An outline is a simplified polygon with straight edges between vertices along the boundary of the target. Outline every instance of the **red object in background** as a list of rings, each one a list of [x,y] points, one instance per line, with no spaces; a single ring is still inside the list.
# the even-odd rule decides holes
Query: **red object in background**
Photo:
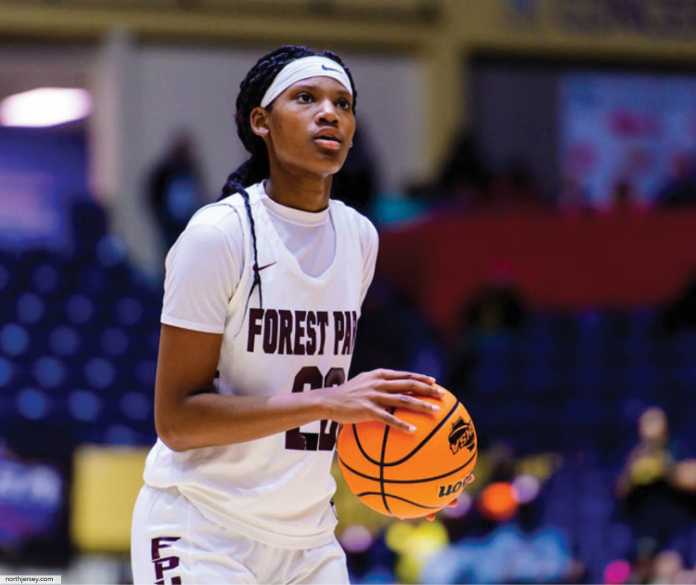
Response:
[[[659,119],[655,116],[648,113],[637,111],[632,111],[621,108],[609,113],[608,124],[614,135],[626,138],[631,138],[650,137],[659,133],[660,127]]]
[[[506,482],[497,482],[489,485],[482,491],[479,497],[478,504],[480,510],[483,515],[492,520],[502,522],[511,519],[516,513],[518,509],[518,503],[512,485]]]
[[[591,307],[628,307],[661,303],[679,292],[696,266],[696,211],[664,212],[651,213],[615,213],[568,217],[547,213],[506,214],[443,214],[407,227],[384,231],[381,236],[379,271],[410,296],[422,309],[428,319],[446,333],[456,333],[458,313],[468,300],[484,285],[495,281],[494,274],[504,264],[507,282],[515,285],[530,304],[538,308],[581,309]]]

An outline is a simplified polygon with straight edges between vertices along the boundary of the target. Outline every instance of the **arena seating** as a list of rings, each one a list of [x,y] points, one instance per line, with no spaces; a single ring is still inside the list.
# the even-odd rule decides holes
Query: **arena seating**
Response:
[[[520,328],[466,332],[470,364],[466,384],[456,389],[474,417],[483,449],[503,441],[518,455],[551,451],[563,455],[563,465],[545,486],[541,499],[543,523],[563,529],[570,536],[575,556],[584,562],[592,578],[601,579],[601,570],[610,560],[630,554],[633,544],[630,527],[617,516],[613,487],[619,468],[636,439],[636,419],[648,405],[661,405],[668,413],[673,436],[681,445],[696,445],[696,430],[684,408],[696,384],[696,333],[685,329],[669,335],[659,328],[660,308],[641,307],[624,310],[533,311]],[[87,221],[93,211],[82,210],[76,235],[81,240],[73,253],[46,250],[0,251],[0,418],[11,446],[21,447],[24,439],[41,428],[47,429],[42,452],[61,451],[82,444],[148,446],[155,440],[152,406],[162,290],[160,282],[153,284],[130,265],[123,247],[95,217]],[[685,554],[696,557],[696,533],[684,543]],[[363,352],[381,341],[373,336],[362,336]]]

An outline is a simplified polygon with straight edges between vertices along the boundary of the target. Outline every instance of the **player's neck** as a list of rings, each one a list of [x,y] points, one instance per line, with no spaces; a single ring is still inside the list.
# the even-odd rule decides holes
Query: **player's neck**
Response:
[[[325,209],[328,205],[333,177],[322,177],[271,172],[271,176],[265,183],[265,189],[270,198],[282,205],[306,211],[315,212]]]

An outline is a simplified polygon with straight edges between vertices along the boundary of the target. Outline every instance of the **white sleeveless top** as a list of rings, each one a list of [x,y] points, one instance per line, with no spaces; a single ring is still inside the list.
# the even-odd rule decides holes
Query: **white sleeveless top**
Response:
[[[253,253],[250,228],[242,197],[236,194],[202,209],[222,208],[235,215],[242,228],[244,243],[241,277],[227,306],[216,387],[220,393],[246,396],[309,391],[342,383],[346,378],[351,362],[366,277],[365,234],[377,245],[377,234],[369,220],[337,200],[330,200],[329,212],[335,233],[335,255],[325,272],[316,277],[307,275],[280,237],[262,200],[266,195],[260,183],[247,189],[256,226],[258,261],[261,272],[263,303],[261,307],[258,285],[249,298],[253,282]],[[337,423],[322,420],[257,440],[223,446],[173,452],[159,439],[147,457],[144,479],[152,487],[176,487],[206,518],[267,544],[285,548],[310,548],[331,542],[337,519],[330,503],[336,485],[330,473]],[[368,283],[374,269],[374,256],[368,269]],[[189,228],[200,220],[201,212],[190,221]]]

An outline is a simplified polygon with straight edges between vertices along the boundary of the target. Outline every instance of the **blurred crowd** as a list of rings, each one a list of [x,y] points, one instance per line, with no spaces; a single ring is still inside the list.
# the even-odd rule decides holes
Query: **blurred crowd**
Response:
[[[431,373],[459,395],[477,422],[482,457],[474,486],[437,529],[425,524],[407,529],[417,545],[389,546],[391,529],[372,531],[380,543],[351,558],[362,582],[487,583],[517,582],[696,583],[696,435],[688,412],[696,379],[690,360],[696,348],[696,329],[678,314],[692,294],[691,290],[666,306],[624,312],[542,313],[528,308],[513,286],[489,287],[463,307],[459,332],[451,344],[442,340],[419,315],[416,307],[379,280],[366,300],[355,358],[356,372],[386,363]],[[670,433],[668,412],[673,413],[676,428]],[[622,369],[627,379],[621,382],[615,370]],[[640,381],[653,365],[657,370]],[[625,356],[627,346],[635,355]]]
[[[579,178],[571,174],[562,177],[560,187],[552,193],[546,192],[529,164],[519,157],[497,167],[486,163],[478,145],[471,133],[463,131],[456,135],[441,168],[432,181],[408,184],[400,193],[382,193],[379,188],[380,178],[377,158],[369,142],[369,128],[360,128],[345,166],[334,179],[333,194],[383,226],[401,220],[422,217],[430,211],[443,209],[460,212],[498,212],[553,211],[570,215],[612,211],[617,212],[646,211],[652,208],[676,208],[696,205],[696,152],[682,152],[675,156],[668,175],[664,177],[655,193],[639,194],[634,184],[637,179],[626,173],[616,179],[610,192],[600,199],[607,202],[598,208]],[[195,143],[190,134],[183,129],[173,138],[170,146],[152,170],[147,183],[148,205],[153,221],[159,228],[168,249],[191,215],[205,200],[206,187],[203,182]]]
[[[453,141],[447,157],[433,181],[409,184],[398,196],[385,197],[377,192],[377,172],[375,160],[364,140],[356,143],[355,154],[343,172],[335,192],[357,208],[366,211],[379,221],[389,222],[396,219],[410,219],[432,210],[444,209],[465,212],[502,212],[553,211],[569,215],[585,214],[596,212],[638,212],[656,208],[674,208],[696,205],[696,153],[682,152],[675,156],[670,170],[654,193],[637,193],[637,178],[628,173],[618,176],[609,193],[600,198],[604,203],[600,206],[594,204],[587,188],[576,174],[568,173],[561,179],[559,187],[550,193],[544,188],[530,165],[520,157],[498,166],[487,164],[479,146],[471,133],[462,131]]]
[[[696,583],[696,437],[690,415],[696,371],[691,362],[696,348],[696,279],[668,303],[628,310],[546,311],[531,306],[511,281],[495,278],[451,315],[456,335],[446,338],[426,318],[414,302],[379,272],[365,301],[352,373],[386,366],[430,373],[460,396],[477,424],[481,457],[474,486],[434,523],[388,521],[371,514],[342,489],[337,498],[341,519],[339,536],[348,553],[352,579],[357,583],[508,583]],[[151,401],[157,348],[161,282],[148,280],[130,261],[121,242],[110,231],[107,212],[92,200],[79,200],[72,209],[73,250],[57,252],[48,250],[0,251],[0,385],[4,391],[0,412],[6,430],[1,458],[6,472],[19,461],[65,454],[81,443],[148,446],[154,438]],[[529,169],[517,162],[499,172],[486,168],[470,136],[460,136],[435,182],[407,188],[397,212],[380,196],[378,174],[366,140],[357,139],[349,161],[335,183],[334,192],[387,228],[393,220],[422,217],[431,209],[508,211],[533,209],[591,213],[579,186],[568,183],[558,200],[543,194]],[[152,170],[146,188],[147,204],[166,248],[174,241],[206,194],[192,140],[182,133]],[[685,161],[656,197],[657,206],[696,204],[696,166]],[[36,526],[20,530],[12,522],[0,523],[0,551],[5,559],[21,564],[31,537],[47,527],[38,520]],[[629,181],[618,182],[612,199],[615,209],[636,207]],[[16,495],[0,491],[0,504],[8,508]],[[66,512],[59,512],[54,523],[66,524]],[[43,439],[37,447],[38,422]],[[41,516],[48,523],[53,508]]]

